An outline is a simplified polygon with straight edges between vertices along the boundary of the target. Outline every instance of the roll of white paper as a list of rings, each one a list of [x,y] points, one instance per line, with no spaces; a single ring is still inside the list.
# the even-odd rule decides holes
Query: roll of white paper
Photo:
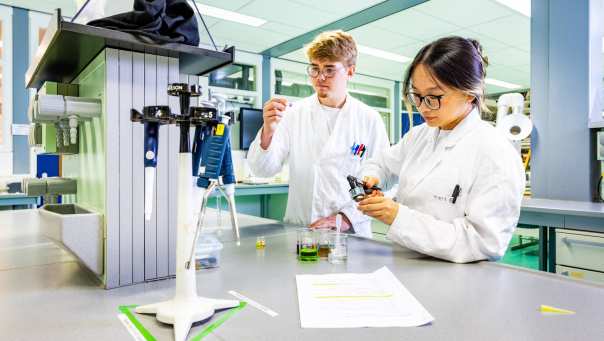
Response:
[[[499,129],[504,133],[506,137],[512,141],[518,141],[522,140],[530,135],[533,126],[531,121],[528,117],[523,114],[511,114],[503,117],[497,127]]]

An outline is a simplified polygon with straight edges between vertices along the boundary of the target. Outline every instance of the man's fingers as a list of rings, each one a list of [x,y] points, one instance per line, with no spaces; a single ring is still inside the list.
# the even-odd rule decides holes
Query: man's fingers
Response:
[[[275,110],[284,111],[286,108],[287,102],[284,103],[279,101],[271,100],[272,101],[268,101],[264,106],[264,111]]]
[[[285,98],[273,98],[272,100],[275,102],[282,104],[284,106],[286,106],[288,102],[289,101]]]
[[[273,111],[275,110],[269,110],[271,111],[267,111],[264,115],[265,120],[266,119],[274,117],[283,117],[283,112]]]

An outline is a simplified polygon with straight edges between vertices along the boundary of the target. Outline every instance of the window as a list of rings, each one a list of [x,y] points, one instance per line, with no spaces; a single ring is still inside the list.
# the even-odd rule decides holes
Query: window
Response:
[[[12,120],[12,89],[10,85],[12,78],[12,24],[11,20],[12,10],[10,7],[0,6],[0,175],[8,175],[12,174],[12,134],[11,130]]]
[[[209,74],[209,86],[251,91],[256,91],[256,68],[255,66],[239,64],[231,64]]]
[[[4,125],[0,126],[0,145],[1,145],[5,144],[4,143],[5,138]],[[7,114],[2,110],[3,98],[0,98],[0,122],[4,122],[4,118]],[[2,66],[4,65],[0,65],[0,94],[2,91],[3,84],[2,71]],[[4,43],[3,42],[2,27],[3,22],[0,22],[0,42]],[[1,60],[2,56],[5,52],[2,44],[1,46],[0,44],[0,58]]]
[[[275,70],[275,94],[285,96],[300,98],[308,97],[314,93],[314,90],[311,85],[307,75],[283,70]]]
[[[33,59],[42,40],[52,17],[50,14],[41,13],[39,12],[29,11],[29,54],[30,64]]]
[[[48,14],[33,11],[29,11],[29,63],[30,66],[38,48],[42,41],[46,32],[52,16]],[[44,152],[44,147],[33,146],[29,148],[30,154],[30,170],[32,175],[36,175],[37,163],[37,154]],[[30,97],[32,97],[36,94],[36,89],[30,89]]]
[[[378,109],[383,109],[390,110],[390,89],[380,87],[357,83],[350,83],[348,87],[349,92],[351,96],[366,104],[371,107]]]

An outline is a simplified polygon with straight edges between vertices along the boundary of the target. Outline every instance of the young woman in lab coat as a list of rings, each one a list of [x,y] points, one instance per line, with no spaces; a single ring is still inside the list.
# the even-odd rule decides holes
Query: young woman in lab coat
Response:
[[[487,259],[496,260],[504,255],[518,220],[525,183],[525,176],[520,157],[508,140],[488,123],[481,120],[480,113],[483,106],[484,82],[486,62],[480,45],[477,41],[460,37],[446,37],[438,40],[422,48],[408,68],[404,82],[404,95],[419,111],[426,123],[413,128],[398,144],[363,165],[362,171],[367,187],[378,184],[387,189],[397,182],[399,186],[395,201],[389,198],[376,196],[363,200],[358,207],[362,212],[389,225],[388,238],[408,248],[439,258],[460,263]]]
[[[341,31],[321,33],[306,49],[310,63],[306,69],[316,93],[289,106],[287,99],[273,98],[264,105],[263,112],[264,124],[248,151],[248,162],[253,173],[259,176],[268,177],[280,172],[285,161],[289,164],[289,193],[284,220],[291,223],[316,227],[335,227],[335,216],[341,212],[343,216],[342,230],[352,232],[365,237],[371,237],[370,219],[358,211],[348,192],[349,186],[346,179],[347,175],[360,176],[360,168],[364,161],[389,147],[386,130],[379,114],[347,93],[347,82],[354,75],[357,53],[356,44],[350,35]]]

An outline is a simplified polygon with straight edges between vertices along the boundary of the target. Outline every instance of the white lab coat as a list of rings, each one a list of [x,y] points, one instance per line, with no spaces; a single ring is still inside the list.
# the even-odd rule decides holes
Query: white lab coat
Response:
[[[388,232],[388,238],[404,246],[429,255],[455,262],[467,262],[486,259],[495,260],[504,255],[519,217],[525,182],[525,175],[520,156],[506,138],[487,122],[482,121],[476,108],[442,140],[438,139],[439,129],[429,127],[425,124],[415,127],[397,144],[363,166],[362,175],[377,177],[386,189],[399,182],[397,196],[399,211]],[[455,204],[450,199],[457,184],[462,188]]]
[[[349,194],[348,175],[359,176],[362,163],[389,147],[389,143],[385,128],[380,116],[377,112],[349,95],[336,120],[333,130],[330,135],[326,117],[315,94],[295,103],[291,108],[287,108],[267,150],[260,148],[260,131],[251,145],[248,154],[248,162],[253,173],[258,176],[269,177],[280,171],[286,161],[289,165],[289,194],[284,221],[294,224],[308,225],[320,218],[330,216],[340,212],[344,213],[352,223],[356,234],[370,238],[371,234],[370,220],[359,212]],[[352,154],[351,147],[355,144],[364,144],[367,148],[363,157]]]

